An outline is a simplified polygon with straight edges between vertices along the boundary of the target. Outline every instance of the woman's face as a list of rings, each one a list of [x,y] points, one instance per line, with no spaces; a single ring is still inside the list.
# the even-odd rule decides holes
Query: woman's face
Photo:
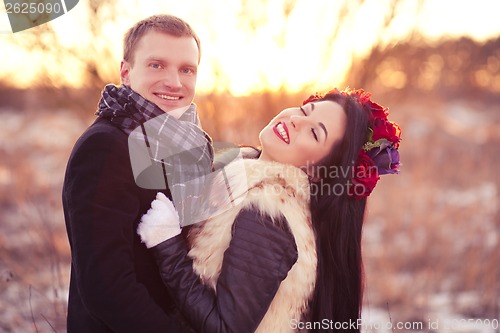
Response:
[[[261,159],[274,161],[293,165],[297,167],[309,167],[320,161],[329,154],[335,144],[344,134],[346,123],[346,115],[341,105],[332,101],[321,101],[309,103],[301,107],[289,108],[282,111],[261,131],[259,137],[262,147]]]

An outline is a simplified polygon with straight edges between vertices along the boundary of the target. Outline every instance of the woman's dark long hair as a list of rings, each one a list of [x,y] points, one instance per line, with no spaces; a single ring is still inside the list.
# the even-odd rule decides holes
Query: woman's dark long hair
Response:
[[[370,111],[359,104],[356,98],[335,92],[331,92],[319,100],[333,100],[343,107],[347,117],[345,133],[342,139],[336,144],[331,153],[317,165],[327,169],[318,182],[312,183],[311,192],[311,212],[317,240],[317,251],[318,259],[317,280],[308,316],[308,321],[321,323],[325,320],[336,322],[338,326],[330,325],[328,329],[324,327],[312,331],[330,331],[335,327],[343,327],[337,331],[350,332],[359,332],[361,327],[352,329],[351,323],[355,325],[361,314],[363,287],[364,283],[361,250],[361,242],[362,228],[367,198],[359,199],[350,198],[347,194],[347,185],[352,175],[354,165],[360,149],[367,140]]]

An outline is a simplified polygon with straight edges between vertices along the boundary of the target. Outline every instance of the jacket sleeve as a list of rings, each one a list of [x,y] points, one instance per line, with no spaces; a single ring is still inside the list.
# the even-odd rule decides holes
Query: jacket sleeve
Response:
[[[177,236],[158,245],[153,250],[164,282],[171,290],[179,308],[198,332],[254,332],[264,316],[277,291],[280,284],[296,261],[298,256],[295,242],[291,233],[287,228],[284,218],[277,224],[272,222],[268,216],[263,216],[254,211],[244,210],[238,216],[234,223],[232,240],[224,255],[221,271],[216,287],[216,293],[209,287],[203,284],[193,270],[192,261],[187,254],[188,250],[183,236]]]
[[[144,286],[137,282],[133,251],[136,220],[140,215],[140,203],[131,172],[126,141],[108,133],[97,133],[82,143],[72,156],[68,167],[63,196],[67,203],[70,222],[69,235],[72,246],[72,263],[76,276],[77,285],[83,304],[92,317],[97,318],[114,332],[142,332],[181,331],[178,322],[170,317],[153,300]]]

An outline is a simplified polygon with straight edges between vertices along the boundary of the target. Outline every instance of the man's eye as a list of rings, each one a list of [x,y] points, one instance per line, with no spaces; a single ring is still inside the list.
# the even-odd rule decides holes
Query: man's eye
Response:
[[[301,106],[300,108],[301,112],[305,115],[303,116],[307,116],[306,112],[305,111]]]
[[[156,69],[160,69],[161,67],[161,65],[157,63],[154,63],[150,64],[150,67]]]
[[[193,74],[196,72],[193,69],[189,68],[185,68],[181,70],[182,73],[187,74]]]

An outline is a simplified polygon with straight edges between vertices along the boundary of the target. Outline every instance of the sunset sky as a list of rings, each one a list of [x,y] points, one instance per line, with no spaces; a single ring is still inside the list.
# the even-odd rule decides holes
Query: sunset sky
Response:
[[[400,0],[398,10],[392,23],[387,29],[382,30],[390,0],[365,0],[363,4],[351,8],[346,15],[346,19],[340,26],[337,17],[341,1],[323,0],[257,0],[253,1],[217,0],[206,1],[200,0],[157,0],[149,1],[119,0],[120,12],[115,15],[116,21],[105,25],[104,38],[96,40],[89,35],[87,21],[94,19],[86,11],[85,0],[81,0],[73,10],[51,22],[62,41],[80,52],[87,51],[82,46],[91,41],[100,45],[111,44],[113,59],[105,59],[107,72],[118,73],[122,49],[122,37],[125,30],[138,20],[155,13],[171,13],[188,21],[198,33],[202,42],[202,58],[198,80],[198,92],[203,92],[228,90],[235,95],[244,95],[255,91],[285,89],[289,91],[296,91],[307,85],[317,88],[334,85],[342,81],[350,64],[352,56],[362,57],[376,40],[389,45],[405,40],[414,27],[429,40],[437,40],[444,37],[468,36],[480,41],[500,36],[500,26],[497,15],[500,11],[500,0],[477,0],[473,2],[446,0],[425,0],[419,11],[418,0]],[[45,71],[50,72],[60,84],[82,85],[81,64],[63,59],[46,57],[42,52],[28,52],[14,45],[13,41],[25,38],[29,34],[36,32],[36,28],[24,32],[0,34],[0,45],[1,49],[0,76],[18,87],[29,87],[36,75]],[[291,3],[296,4],[288,17],[283,14],[285,6]],[[338,31],[337,38],[331,40],[336,27]],[[0,14],[6,10],[0,6]]]

